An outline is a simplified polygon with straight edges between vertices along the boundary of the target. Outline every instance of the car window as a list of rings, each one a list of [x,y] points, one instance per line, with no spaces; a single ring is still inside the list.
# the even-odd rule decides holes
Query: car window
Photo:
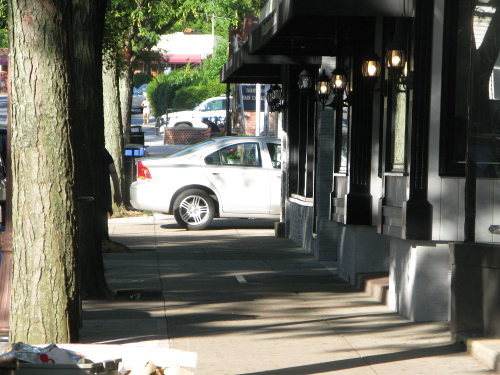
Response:
[[[248,166],[257,167],[261,167],[261,159],[259,145],[258,143],[241,143],[222,148],[205,157],[205,163],[208,165]]]
[[[196,152],[200,148],[206,145],[207,144],[215,142],[212,138],[211,140],[207,140],[186,148],[176,151],[168,155],[167,157],[173,157],[182,156]]]
[[[220,158],[219,151],[217,151],[205,157],[205,163],[208,165],[220,165]]]
[[[222,100],[215,100],[208,103],[207,104],[205,108],[207,110],[213,111],[217,110],[221,110],[225,109],[225,98],[224,100],[220,99]]]
[[[271,143],[267,143],[267,145],[271,159],[272,164],[273,168],[281,168],[281,152],[282,154],[281,144]]]

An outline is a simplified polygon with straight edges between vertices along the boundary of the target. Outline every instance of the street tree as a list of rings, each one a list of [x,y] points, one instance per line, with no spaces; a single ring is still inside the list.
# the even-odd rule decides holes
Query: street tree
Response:
[[[57,0],[46,2],[31,0],[9,0],[9,24],[11,87],[11,109],[12,143],[11,162],[12,176],[13,272],[10,323],[10,340],[34,343],[57,342],[69,342],[78,336],[78,298],[76,268],[76,223],[74,153],[72,141],[72,74],[71,1]]]
[[[115,162],[122,191],[127,188],[124,184],[124,165],[123,148],[124,142],[130,142],[130,126],[133,73],[138,57],[144,57],[146,52],[156,45],[162,32],[169,29],[174,23],[178,16],[178,0],[111,0],[106,14],[106,35],[103,50],[104,50],[103,75],[105,84],[103,88],[105,110],[105,144]]]
[[[106,17],[106,33],[104,75],[108,71],[114,77],[118,71],[118,85],[120,114],[105,111],[105,124],[114,128],[121,126],[121,130],[113,129],[106,130],[106,134],[112,135],[113,139],[106,137],[106,146],[115,160],[117,167],[122,189],[129,188],[124,185],[123,149],[118,135],[122,134],[126,142],[130,142],[130,127],[133,75],[139,61],[147,63],[151,61],[161,61],[161,54],[152,52],[152,48],[157,44],[161,35],[186,28],[197,28],[206,33],[213,32],[227,40],[229,25],[238,25],[244,16],[256,12],[260,5],[258,0],[221,0],[216,2],[209,0],[111,0]],[[104,91],[104,100],[116,101],[116,88],[105,84]],[[108,109],[117,104],[110,103]],[[117,117],[121,116],[121,122]]]
[[[72,0],[72,35],[73,43],[72,84],[74,88],[72,110],[73,115],[72,129],[74,136],[76,187],[76,203],[78,222],[78,264],[81,298],[99,298],[112,296],[106,282],[101,247],[101,223],[102,213],[101,196],[102,178],[101,169],[102,163],[101,159],[102,153],[101,149],[104,144],[104,128],[102,82],[101,76],[102,66],[102,47],[106,1],[96,0]]]
[[[56,0],[44,3],[33,0],[8,0],[10,54],[9,67],[11,78],[11,138],[13,271],[10,322],[10,340],[30,343],[67,342],[77,341],[80,324],[80,283],[92,291],[106,289],[100,246],[93,238],[98,238],[96,220],[99,211],[101,176],[100,152],[103,141],[103,128],[101,76],[102,63],[101,54],[105,4],[100,0]]]

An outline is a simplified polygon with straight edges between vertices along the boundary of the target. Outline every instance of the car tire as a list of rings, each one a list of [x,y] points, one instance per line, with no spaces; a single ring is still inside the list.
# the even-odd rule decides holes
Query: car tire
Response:
[[[204,191],[197,189],[190,189],[181,193],[174,201],[173,212],[176,222],[182,227],[188,230],[200,230],[204,229],[212,222],[215,212],[215,205],[213,199]]]

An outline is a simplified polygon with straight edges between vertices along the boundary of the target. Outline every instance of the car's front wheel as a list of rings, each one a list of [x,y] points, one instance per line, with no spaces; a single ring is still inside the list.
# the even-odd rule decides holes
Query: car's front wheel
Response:
[[[188,230],[201,230],[207,227],[213,219],[215,211],[215,205],[212,198],[204,191],[196,189],[191,189],[183,192],[175,199],[173,209],[174,217],[177,223],[182,227]]]

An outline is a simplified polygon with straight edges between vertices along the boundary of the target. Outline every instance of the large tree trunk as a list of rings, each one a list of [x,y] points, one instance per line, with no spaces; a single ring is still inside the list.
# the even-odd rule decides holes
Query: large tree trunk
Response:
[[[105,143],[106,147],[113,158],[120,184],[120,190],[123,196],[124,188],[124,157],[123,153],[124,147],[123,130],[121,112],[119,89],[119,73],[117,67],[117,61],[112,59],[107,59],[108,61],[103,69],[104,114],[104,125]]]
[[[102,42],[106,1],[100,0],[73,0],[73,23],[74,53],[76,57],[73,65],[74,73],[75,101],[73,107],[73,131],[75,135],[75,164],[77,195],[78,231],[78,255],[80,290],[82,298],[90,298],[111,297],[112,295],[107,286],[101,248],[101,190],[101,148],[104,144],[104,130],[102,84]]]
[[[71,4],[69,0],[40,1],[36,0],[9,0],[10,67],[12,76],[12,86],[10,107],[12,116],[12,174],[13,272],[10,323],[10,340],[37,344],[43,343],[76,341],[78,335],[78,300],[75,253],[76,245],[75,187],[71,138],[71,73]]]
[[[131,52],[132,50],[132,41],[137,32],[136,27],[130,27],[129,34],[125,41],[125,48],[128,53],[129,59],[123,64],[121,64],[121,71],[119,71],[119,88],[121,104],[121,111],[123,130],[123,134],[125,145],[131,142],[131,109],[133,85],[133,70],[132,65],[134,65],[135,57]]]
[[[129,66],[125,70],[120,73],[119,78],[119,87],[121,103],[121,112],[123,128],[124,142],[126,143],[130,143],[131,121],[132,90],[133,84],[133,74]]]

